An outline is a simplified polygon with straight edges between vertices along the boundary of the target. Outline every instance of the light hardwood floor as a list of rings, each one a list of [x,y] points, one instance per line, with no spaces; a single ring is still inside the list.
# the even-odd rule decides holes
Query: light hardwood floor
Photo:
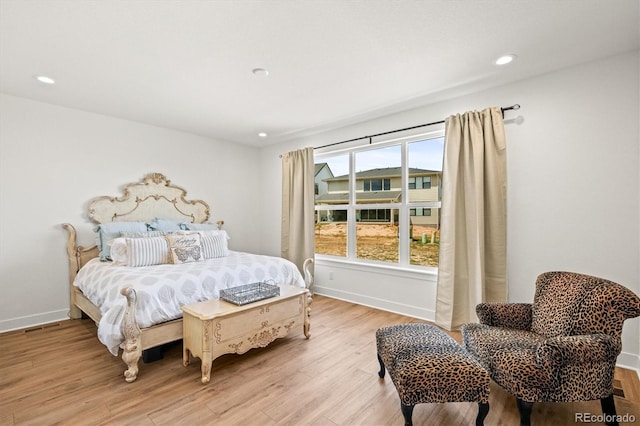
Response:
[[[316,295],[312,304],[311,339],[304,340],[301,330],[262,349],[254,349],[243,355],[226,355],[214,360],[210,384],[204,386],[200,381],[200,361],[194,361],[186,368],[182,366],[182,350],[179,344],[168,347],[163,360],[141,365],[137,382],[125,383],[122,376],[124,364],[97,341],[95,325],[89,320],[72,320],[28,330],[0,334],[0,425],[89,425],[93,424],[132,425],[403,425],[398,396],[388,376],[383,381],[377,377],[378,365],[375,350],[375,330],[389,324],[415,322],[414,319]],[[478,406],[470,403],[422,404],[416,406],[413,417],[415,425],[461,425],[474,423]],[[534,406],[532,420],[534,425],[576,425],[575,413],[602,414],[599,401],[577,403],[539,403]],[[629,414],[640,425],[640,384],[634,371],[618,370],[616,384],[625,393],[625,398],[615,397],[618,415]],[[518,416],[514,399],[492,383],[487,425],[518,425]],[[459,341],[459,334],[452,334]]]

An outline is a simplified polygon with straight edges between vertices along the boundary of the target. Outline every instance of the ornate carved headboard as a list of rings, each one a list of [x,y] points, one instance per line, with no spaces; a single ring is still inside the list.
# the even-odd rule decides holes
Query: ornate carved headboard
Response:
[[[104,196],[93,199],[89,205],[89,216],[95,223],[102,223],[116,221],[150,221],[156,218],[183,220],[195,223],[202,223],[208,221],[210,214],[209,204],[201,200],[186,200],[186,192],[183,188],[173,185],[162,173],[149,173],[140,182],[130,184],[125,186],[121,197]]]
[[[101,196],[90,201],[88,208],[88,213],[91,220],[97,223],[103,223],[117,221],[151,221],[156,218],[182,220],[194,223],[204,223],[210,218],[210,209],[208,204],[201,200],[186,200],[186,189],[173,185],[162,173],[149,173],[140,182],[128,184],[124,187],[123,195],[119,197]],[[75,228],[70,224],[66,223],[62,225],[68,232],[67,249],[70,265],[70,284],[72,284],[77,272],[87,262],[98,255],[98,246],[85,247],[77,246],[77,236]],[[224,222],[219,220],[217,225],[221,226]]]

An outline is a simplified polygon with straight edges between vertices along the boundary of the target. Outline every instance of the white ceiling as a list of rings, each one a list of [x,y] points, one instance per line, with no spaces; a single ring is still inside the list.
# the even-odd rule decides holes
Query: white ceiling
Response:
[[[261,146],[433,102],[467,91],[485,88],[639,48],[639,0],[519,0],[251,0],[0,0],[0,91],[17,96],[255,146]],[[503,53],[517,53],[517,62],[498,68],[492,62]],[[33,78],[38,73],[55,78],[56,85],[46,86]],[[256,66],[270,70],[267,78],[251,74]],[[261,130],[270,134],[266,139],[256,136]]]

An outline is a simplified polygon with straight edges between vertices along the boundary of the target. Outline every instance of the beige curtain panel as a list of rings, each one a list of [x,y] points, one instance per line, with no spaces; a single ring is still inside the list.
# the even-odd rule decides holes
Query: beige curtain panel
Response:
[[[295,263],[303,273],[303,264],[306,258],[314,258],[315,241],[314,223],[314,159],[313,148],[309,147],[296,151],[292,151],[282,155],[282,203],[281,256]]]
[[[445,137],[441,218],[440,254],[437,289],[436,312],[436,324],[448,330],[453,330],[468,322],[477,322],[475,307],[480,302],[501,302],[507,300],[506,243],[506,145],[502,114],[500,108],[492,107],[479,112],[475,111],[451,116],[445,120]]]

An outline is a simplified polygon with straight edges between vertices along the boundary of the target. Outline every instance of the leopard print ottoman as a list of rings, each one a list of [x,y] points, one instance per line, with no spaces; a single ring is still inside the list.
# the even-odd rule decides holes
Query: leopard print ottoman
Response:
[[[383,378],[387,369],[399,395],[406,426],[412,425],[412,414],[415,405],[419,403],[474,402],[479,403],[479,410],[475,425],[483,425],[489,410],[488,400],[490,379],[488,374],[470,354],[452,338],[437,327],[426,324],[418,323],[395,325],[378,329],[376,333],[377,354],[380,365],[379,377]]]

